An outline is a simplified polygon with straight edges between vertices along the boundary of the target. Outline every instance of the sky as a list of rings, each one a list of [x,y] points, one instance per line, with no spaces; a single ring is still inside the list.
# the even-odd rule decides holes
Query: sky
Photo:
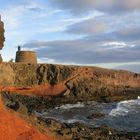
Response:
[[[43,63],[66,64],[81,65],[98,66],[107,68],[120,69],[130,70],[131,71],[140,73],[140,0],[0,0],[0,12],[2,20],[5,26],[5,45],[1,53],[3,57],[4,61],[8,61],[13,58],[14,60],[17,49],[17,46],[20,45],[22,50],[32,50],[37,52],[39,62]]]

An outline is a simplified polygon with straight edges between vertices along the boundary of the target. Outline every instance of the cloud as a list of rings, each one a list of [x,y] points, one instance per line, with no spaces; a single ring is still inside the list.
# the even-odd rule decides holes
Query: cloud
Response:
[[[21,24],[21,20],[20,19],[25,12],[24,7],[22,6],[13,6],[15,7],[10,7],[7,9],[1,11],[1,12],[3,19],[5,25],[7,30],[10,29],[10,30],[15,29]]]
[[[109,44],[108,43],[109,42],[128,42],[128,45],[127,46],[135,47],[135,45],[139,46],[140,42],[139,39],[140,41],[140,27],[136,28],[134,27],[130,27],[132,28],[126,28],[118,30],[112,31],[113,32],[108,32],[97,34],[93,34],[86,36],[86,39],[90,41],[101,42],[103,43],[101,44],[105,44],[107,43],[108,45],[109,46],[111,45]],[[121,44],[121,45],[116,45],[118,46],[125,46]],[[115,45],[117,44],[113,44],[112,46],[117,46]],[[104,45],[104,46],[108,46],[106,45]]]
[[[127,43],[121,42],[106,42],[108,43],[103,43],[102,46],[104,47],[108,47],[105,49],[118,49],[123,48],[129,45],[125,44]]]
[[[124,12],[129,11],[140,10],[140,1],[138,0],[78,0],[74,1],[70,0],[50,0],[51,5],[64,10],[67,10],[74,14],[85,14],[85,13],[96,9],[97,10],[107,12],[105,11],[110,12],[115,12],[113,13],[120,12]]]
[[[69,26],[68,25],[66,31],[67,33],[78,34],[93,35],[102,34],[104,33],[111,34],[112,37],[116,37],[114,35],[115,33],[117,37],[120,36],[128,36],[132,34],[135,35],[133,38],[138,37],[139,33],[140,25],[140,12],[134,12],[130,14],[117,15],[113,15],[103,14],[99,16],[85,20],[81,21],[77,23],[74,23]]]
[[[23,22],[26,21],[27,15],[30,14],[31,10],[32,11],[36,12],[35,11],[46,9],[45,8],[43,5],[33,2],[28,3],[21,4],[15,5],[17,4],[13,5],[9,5],[9,6],[5,8],[0,10],[2,17],[7,31],[8,30],[14,30],[21,26],[22,24],[23,26]],[[34,17],[37,16],[37,12],[35,16],[34,14]]]
[[[40,3],[38,3],[31,1],[30,3],[24,4],[24,8],[28,10],[30,10],[34,12],[37,11],[38,12],[45,9],[47,7],[45,6]]]
[[[139,42],[140,37],[139,32],[140,28],[139,21],[139,12],[134,12],[130,14],[123,14],[122,16],[105,14],[93,17],[88,18],[84,18],[84,16],[80,19],[76,17],[68,19],[71,22],[65,25],[65,30],[62,30],[62,34],[66,33],[70,35],[74,34],[83,35],[87,35],[79,39],[75,39],[71,40],[65,39],[65,35],[63,40],[43,41],[34,41],[28,42],[23,45],[24,48],[30,48],[34,49],[35,48],[38,53],[39,58],[44,62],[44,60],[53,60],[53,63],[66,63],[85,64],[89,64],[91,65],[97,63],[106,63],[135,62],[140,61],[139,54],[140,56],[140,46],[139,48],[140,40]],[[64,22],[69,22],[69,21],[61,21]],[[130,21],[131,18],[131,23]]]
[[[104,14],[100,12],[96,11],[94,11],[92,12],[82,16],[71,17],[62,19],[60,19],[57,21],[63,23],[67,24],[67,26],[75,25],[83,23],[85,21],[87,21],[91,19],[95,19],[97,17],[103,16]]]
[[[64,10],[68,10],[74,14],[78,14],[82,13],[82,14],[96,9],[97,7],[97,9],[102,7],[103,8],[111,7],[111,5],[113,5],[115,1],[116,0],[106,0],[104,1],[100,0],[96,1],[98,0],[79,0],[73,1],[69,0],[65,1],[67,0],[58,0],[60,1],[55,0],[51,0],[49,1],[52,5],[53,6],[54,6]]]
[[[85,35],[90,34],[88,35],[93,34],[97,34],[102,33],[107,30],[107,25],[105,23],[101,23],[94,21],[94,19],[90,20],[86,20],[82,22],[74,24],[69,26],[66,31],[67,33],[78,34],[87,34]]]
[[[125,40],[130,40],[128,41],[132,40],[131,41],[139,40],[140,38],[140,27],[136,28],[134,27],[132,28],[126,28],[116,32],[116,37],[117,37],[121,38]]]
[[[140,10],[140,1],[138,0],[121,0],[121,1],[124,6],[124,8],[128,9],[129,10]]]
[[[116,49],[109,50],[102,48],[100,42],[97,42],[99,43],[92,41],[82,40],[78,39],[80,40],[68,40],[62,41],[64,40],[58,41],[43,42],[41,41],[33,41],[23,45],[24,48],[39,48],[36,50],[40,59],[45,58],[53,59],[55,63],[68,63],[85,64],[104,63],[124,62],[131,62],[140,61],[140,57],[139,59],[140,53],[140,49],[138,46],[134,48]]]

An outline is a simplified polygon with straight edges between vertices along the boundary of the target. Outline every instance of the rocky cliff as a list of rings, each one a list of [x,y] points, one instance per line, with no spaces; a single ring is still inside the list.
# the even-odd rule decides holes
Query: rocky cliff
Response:
[[[4,34],[4,24],[1,20],[1,16],[0,18],[0,50],[3,48],[5,39]],[[0,53],[0,62],[2,62],[2,58]]]
[[[140,74],[130,72],[126,71],[97,68],[98,67],[89,67],[67,66],[62,65],[42,64],[33,64],[1,63],[0,66],[0,85],[3,86],[13,86],[26,88],[27,87],[31,87],[33,88],[37,86],[39,87],[35,89],[35,94],[39,94],[40,91],[40,95],[47,95],[56,94],[54,95],[62,94],[66,96],[67,97],[71,97],[75,98],[76,97],[82,100],[83,98],[89,100],[87,99],[92,99],[96,97],[105,100],[110,100],[107,98],[115,95],[122,96],[123,96],[127,95],[132,94],[136,96],[140,93]]]
[[[5,107],[10,109],[20,114],[23,118],[29,122],[43,133],[45,134],[50,133],[55,137],[60,140],[69,140],[84,139],[82,140],[93,139],[97,140],[101,139],[104,140],[113,139],[118,140],[118,139],[122,140],[126,139],[130,140],[134,139],[135,140],[139,139],[140,132],[134,132],[126,133],[128,132],[117,131],[109,127],[105,127],[93,128],[80,123],[68,124],[70,123],[62,123],[53,119],[49,118],[44,118],[40,116],[37,116],[35,112],[41,110],[50,109],[66,104],[81,102],[93,101],[106,102],[111,102],[130,99],[137,98],[140,94],[140,74],[120,70],[116,70],[106,69],[94,67],[87,67],[69,66],[46,64],[34,64],[12,63],[0,63],[0,87],[2,100]],[[103,114],[95,114],[97,117]]]
[[[3,48],[4,44],[3,44],[5,39],[4,36],[4,25],[2,21],[1,20],[0,18],[0,50]]]

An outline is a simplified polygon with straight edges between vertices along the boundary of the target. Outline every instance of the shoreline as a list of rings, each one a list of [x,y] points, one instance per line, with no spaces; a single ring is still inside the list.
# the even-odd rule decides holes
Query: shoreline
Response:
[[[131,139],[138,140],[140,133],[138,132],[129,132],[131,133],[120,132],[109,127],[102,126],[98,128],[90,128],[80,123],[72,124],[61,123],[52,119],[46,119],[39,117],[35,116],[34,111],[37,110],[41,110],[44,108],[49,109],[57,107],[62,105],[75,103],[80,102],[95,101],[103,103],[107,103],[120,101],[132,99],[136,99],[140,94],[140,74],[130,72],[126,71],[106,69],[94,67],[89,67],[67,66],[63,65],[41,64],[4,63],[0,63],[0,86],[0,92],[5,108],[10,109],[17,114],[26,121],[31,123],[33,127],[37,128],[40,132],[42,134],[50,132],[50,134],[56,137],[61,140],[98,140],[113,140],[111,139],[119,140],[117,139],[124,140],[133,140]],[[93,116],[99,115],[98,117],[103,115],[101,114],[94,114]]]
[[[4,105],[8,108],[13,109],[11,110],[15,111],[21,115],[21,117],[25,118],[25,120],[31,121],[34,126],[37,127],[40,132],[44,132],[48,131],[61,140],[75,140],[79,139],[87,140],[89,139],[94,140],[99,139],[106,140],[110,139],[111,140],[113,139],[118,140],[118,139],[123,140],[127,139],[130,140],[132,139],[137,140],[137,138],[140,138],[140,131],[138,132],[130,132],[118,131],[110,127],[105,126],[97,127],[88,127],[85,125],[80,123],[76,123],[72,124],[62,123],[53,119],[38,117],[34,114],[34,109],[37,109],[37,105],[39,110],[40,110],[47,107],[48,108],[53,108],[57,106],[58,105],[55,101],[59,100],[59,105],[62,104],[59,99],[62,98],[63,100],[63,97],[61,96],[57,98],[55,97],[51,97],[54,98],[55,98],[53,102],[50,99],[36,96],[23,95],[10,93],[3,93],[2,96],[3,102],[4,100]],[[44,103],[48,103],[46,105],[42,104]],[[64,102],[63,102],[64,105],[66,103]],[[18,109],[17,106],[17,105],[19,105]]]
[[[4,105],[3,107],[3,103],[1,99],[1,94],[0,96],[0,130],[1,132],[0,139],[5,140],[23,140],[27,139],[36,140],[38,139],[43,140],[56,140],[51,135],[45,134],[45,135],[38,130],[30,124],[25,121],[25,120],[21,118],[17,115],[12,112],[12,110],[6,109]]]

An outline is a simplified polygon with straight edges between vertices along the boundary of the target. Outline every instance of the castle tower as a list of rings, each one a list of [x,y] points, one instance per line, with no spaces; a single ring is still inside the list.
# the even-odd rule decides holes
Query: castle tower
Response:
[[[19,45],[18,47],[18,51],[16,53],[16,57],[15,62],[19,63],[23,63],[36,64],[37,62],[37,56],[36,52],[32,51],[21,51],[21,47]]]
[[[1,51],[4,45],[5,38],[4,35],[4,30],[5,32],[4,28],[4,24],[1,20],[1,14],[0,17],[0,49]],[[2,58],[0,53],[0,62],[2,62]]]

